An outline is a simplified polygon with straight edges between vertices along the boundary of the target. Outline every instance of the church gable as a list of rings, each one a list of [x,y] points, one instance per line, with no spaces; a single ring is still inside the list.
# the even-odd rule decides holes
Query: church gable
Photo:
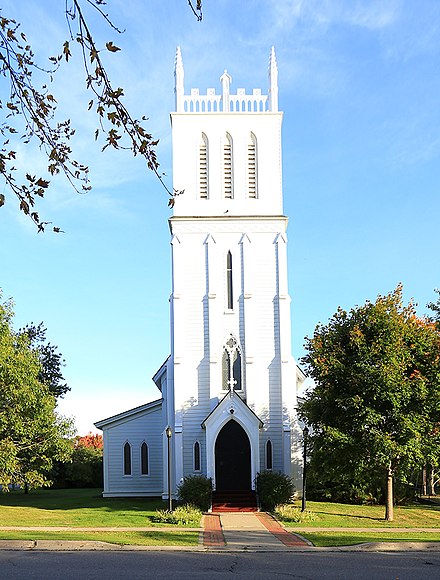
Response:
[[[95,423],[97,427],[103,430],[104,450],[104,489],[103,493],[104,497],[127,496],[158,496],[162,495],[163,483],[162,434],[164,429],[162,411],[162,400],[158,400]]]

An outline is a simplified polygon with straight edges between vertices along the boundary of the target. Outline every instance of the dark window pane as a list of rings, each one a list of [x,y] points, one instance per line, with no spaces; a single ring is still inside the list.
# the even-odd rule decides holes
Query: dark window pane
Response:
[[[141,448],[141,474],[144,475],[148,475],[149,470],[148,459],[148,448],[147,444],[143,441]]]
[[[127,441],[124,445],[124,475],[131,475],[131,447],[130,445]]]
[[[240,353],[237,349],[233,354],[233,372],[234,386],[234,390],[240,390],[242,389],[241,380],[241,357]]]
[[[266,444],[266,468],[268,469],[272,469],[272,444],[270,440],[268,440]]]
[[[229,251],[227,255],[227,305],[228,309],[233,309],[233,297],[232,274],[232,255],[230,251]]]
[[[194,447],[194,470],[196,471],[200,471],[200,446],[199,442],[195,442]]]
[[[222,386],[223,390],[229,390],[229,386],[230,368],[230,362],[229,355],[226,349],[223,351],[222,362]]]

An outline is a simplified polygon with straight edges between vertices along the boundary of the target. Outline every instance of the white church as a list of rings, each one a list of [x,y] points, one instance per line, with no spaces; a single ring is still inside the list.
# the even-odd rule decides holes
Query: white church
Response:
[[[201,474],[211,478],[216,491],[254,490],[256,474],[264,470],[280,471],[292,476],[299,491],[302,468],[301,432],[296,413],[298,391],[305,378],[291,354],[291,325],[287,267],[287,218],[283,213],[281,131],[283,114],[278,109],[278,73],[274,48],[270,52],[268,94],[254,88],[251,95],[243,89],[231,92],[232,77],[225,71],[220,78],[221,91],[210,88],[203,94],[196,88],[185,94],[182,56],[178,47],[175,64],[175,112],[171,113],[173,158],[173,188],[184,193],[177,195],[169,223],[171,238],[172,287],[170,299],[171,354],[152,378],[160,392],[157,400],[97,422],[95,426],[104,432],[104,496],[168,496],[168,489],[175,498],[177,486],[185,476]]]

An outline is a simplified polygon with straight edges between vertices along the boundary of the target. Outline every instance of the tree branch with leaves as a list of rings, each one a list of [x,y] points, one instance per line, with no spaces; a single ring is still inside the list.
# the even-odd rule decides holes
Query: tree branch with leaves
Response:
[[[64,13],[68,24],[69,38],[64,43],[60,54],[49,57],[49,66],[45,67],[36,62],[34,53],[26,35],[15,19],[0,15],[0,73],[8,82],[9,90],[7,95],[1,95],[0,106],[5,115],[0,127],[0,131],[3,141],[0,147],[0,171],[6,186],[18,199],[20,210],[33,221],[40,233],[52,222],[41,220],[37,202],[46,195],[52,176],[63,174],[75,192],[84,193],[91,189],[88,166],[75,160],[70,143],[75,131],[69,119],[57,122],[55,117],[57,101],[49,87],[62,63],[68,63],[72,58],[73,45],[80,47],[86,89],[92,94],[87,107],[96,113],[99,122],[94,134],[96,141],[103,135],[105,142],[102,149],[128,150],[134,156],[143,156],[147,168],[155,174],[167,193],[170,207],[174,202],[174,197],[180,193],[169,188],[160,169],[156,149],[158,142],[145,127],[148,118],[143,115],[139,119],[132,115],[123,102],[124,90],[112,83],[104,61],[104,55],[119,53],[120,48],[110,40],[102,48],[98,46],[84,11],[85,7],[95,11],[109,26],[113,32],[122,33],[104,10],[105,0],[65,0]],[[47,161],[48,177],[35,175],[32,170],[25,172],[24,179],[20,178],[16,167],[17,147],[11,142],[28,144],[35,140]],[[195,3],[187,1],[198,21],[202,20],[202,4],[200,0]],[[0,207],[6,202],[6,195],[0,193]],[[59,226],[52,226],[53,231],[60,232]]]

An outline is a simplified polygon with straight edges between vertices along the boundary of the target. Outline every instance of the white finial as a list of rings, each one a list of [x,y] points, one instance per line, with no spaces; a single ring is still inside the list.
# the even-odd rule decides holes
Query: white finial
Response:
[[[230,92],[230,84],[232,80],[231,76],[225,70],[223,74],[220,79],[222,86],[222,94],[223,108],[223,112],[230,112],[230,102],[229,98]]]
[[[175,107],[177,112],[183,112],[184,83],[184,70],[183,63],[180,46],[177,46],[175,60],[175,67],[174,71],[175,79]]]
[[[269,65],[269,111],[274,112],[278,112],[278,71],[276,59],[275,50],[273,46],[272,46],[270,54]]]

